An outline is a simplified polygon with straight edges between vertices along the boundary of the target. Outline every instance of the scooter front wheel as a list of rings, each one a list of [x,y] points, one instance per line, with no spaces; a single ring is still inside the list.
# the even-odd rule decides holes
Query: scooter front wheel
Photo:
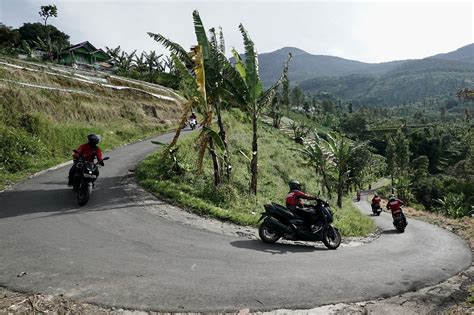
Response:
[[[322,239],[325,246],[329,249],[337,249],[341,243],[342,239],[341,235],[337,228],[334,227],[330,225],[323,231],[323,237]]]
[[[80,186],[78,193],[78,202],[79,206],[84,206],[89,200],[92,189],[92,186],[87,184],[84,184]]]

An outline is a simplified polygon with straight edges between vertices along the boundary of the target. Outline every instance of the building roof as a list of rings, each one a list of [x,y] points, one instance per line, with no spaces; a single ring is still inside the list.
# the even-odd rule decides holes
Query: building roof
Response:
[[[107,60],[112,58],[109,55],[101,49],[98,49],[89,42],[85,40],[85,42],[80,43],[69,47],[64,49],[61,53],[62,54],[68,54],[80,48],[85,48],[88,52],[88,54],[93,55],[98,55],[102,57],[101,59]]]

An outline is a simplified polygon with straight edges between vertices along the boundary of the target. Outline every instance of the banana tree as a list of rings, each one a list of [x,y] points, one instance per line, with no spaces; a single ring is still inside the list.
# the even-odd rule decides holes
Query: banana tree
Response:
[[[304,156],[306,160],[306,165],[313,167],[317,175],[321,175],[321,186],[323,190],[331,200],[333,179],[332,175],[331,170],[335,165],[333,161],[333,155],[327,150],[323,140],[319,136],[316,132],[313,132],[315,143],[306,145],[304,149],[297,149],[297,151],[301,152]]]
[[[228,179],[230,177],[231,165],[227,139],[226,129],[222,117],[222,109],[223,99],[230,94],[224,88],[228,72],[235,72],[231,64],[226,57],[224,51],[225,47],[222,29],[217,35],[214,28],[211,28],[208,35],[203,24],[198,11],[193,11],[193,18],[196,38],[202,55],[205,77],[206,102],[212,107],[216,115],[219,131],[218,133],[224,146],[223,158],[224,164],[221,169],[226,175]],[[178,44],[168,39],[160,34],[148,33],[148,35],[166,47],[180,59],[183,64],[189,69],[195,66],[190,54],[189,54]]]
[[[182,78],[181,83],[182,90],[186,99],[188,100],[185,107],[185,111],[181,121],[181,125],[173,140],[172,145],[176,143],[180,133],[180,129],[184,126],[189,112],[191,108],[195,108],[205,116],[202,123],[203,128],[198,139],[199,147],[198,160],[197,164],[198,171],[202,171],[204,154],[207,148],[210,154],[213,163],[214,175],[214,186],[219,185],[221,180],[221,169],[213,135],[213,131],[210,127],[212,120],[213,113],[208,101],[205,80],[205,68],[203,64],[203,54],[200,47],[196,49],[197,53],[193,55],[188,53],[183,47],[160,34],[148,33],[150,37],[164,46],[169,49],[172,54],[170,62],[180,74]],[[195,78],[190,74],[189,69],[193,69]]]
[[[277,82],[267,90],[264,90],[263,85],[259,77],[258,58],[254,44],[244,26],[240,23],[239,28],[243,38],[245,49],[245,62],[234,48],[233,53],[235,60],[235,68],[240,77],[235,76],[230,80],[233,84],[229,90],[234,95],[234,99],[241,104],[251,117],[252,123],[252,154],[250,166],[251,172],[251,178],[249,190],[255,195],[257,194],[258,160],[258,120],[263,109],[270,104],[278,89],[284,82],[288,80],[287,76],[289,63],[292,57],[290,53],[287,61],[284,66],[283,73]]]
[[[338,207],[342,207],[342,199],[345,187],[350,174],[349,160],[355,149],[360,147],[362,144],[356,144],[348,140],[343,134],[337,133],[327,133],[327,140],[322,140],[323,144],[331,155],[335,166],[334,169],[336,177],[337,201]]]

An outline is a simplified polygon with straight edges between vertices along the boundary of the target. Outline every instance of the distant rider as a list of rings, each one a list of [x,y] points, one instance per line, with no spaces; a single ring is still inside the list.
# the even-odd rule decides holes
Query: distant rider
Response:
[[[286,207],[291,211],[298,215],[302,216],[309,224],[310,227],[312,227],[316,220],[316,213],[314,209],[310,208],[305,208],[304,205],[303,199],[310,200],[317,200],[318,197],[307,194],[301,191],[301,185],[299,181],[295,180],[291,180],[289,183],[289,188],[290,190],[286,197]]]
[[[104,166],[101,149],[97,146],[102,138],[98,135],[94,134],[89,134],[87,137],[88,142],[80,145],[76,151],[73,155],[73,164],[69,172],[68,181],[68,186],[73,186],[74,176],[76,172],[76,166],[78,159],[82,156],[85,161],[93,163],[96,157],[101,166]],[[98,170],[96,175],[98,178]]]
[[[381,200],[377,193],[375,193],[374,196],[371,201],[372,207],[377,206],[381,207],[380,206]]]

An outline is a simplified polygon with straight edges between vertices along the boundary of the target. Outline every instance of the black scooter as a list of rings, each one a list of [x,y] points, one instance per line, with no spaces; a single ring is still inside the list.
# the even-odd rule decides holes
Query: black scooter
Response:
[[[98,173],[98,166],[99,162],[96,163],[85,161],[83,156],[80,156],[76,164],[76,171],[74,176],[73,185],[73,190],[77,192],[77,198],[79,206],[84,206],[89,200],[95,180],[97,179]],[[109,157],[104,157],[103,161],[110,159]],[[76,153],[79,153],[75,150],[72,150]]]
[[[404,232],[407,225],[408,225],[407,220],[404,214],[402,208],[399,212],[393,213],[392,211],[393,224],[395,228],[396,228],[398,232],[402,233]]]
[[[263,220],[259,228],[259,235],[263,242],[268,243],[274,243],[281,238],[289,240],[312,241],[322,241],[328,249],[334,249],[338,248],[341,242],[341,235],[337,228],[333,227],[331,224],[333,221],[333,214],[328,203],[318,199],[316,205],[308,205],[316,210],[317,220],[315,225],[318,229],[311,228],[303,217],[297,215],[281,205],[274,203],[264,205],[265,211],[262,215],[259,221]]]
[[[372,203],[371,205],[372,211],[375,216],[379,216],[381,214],[382,210],[380,204]]]

